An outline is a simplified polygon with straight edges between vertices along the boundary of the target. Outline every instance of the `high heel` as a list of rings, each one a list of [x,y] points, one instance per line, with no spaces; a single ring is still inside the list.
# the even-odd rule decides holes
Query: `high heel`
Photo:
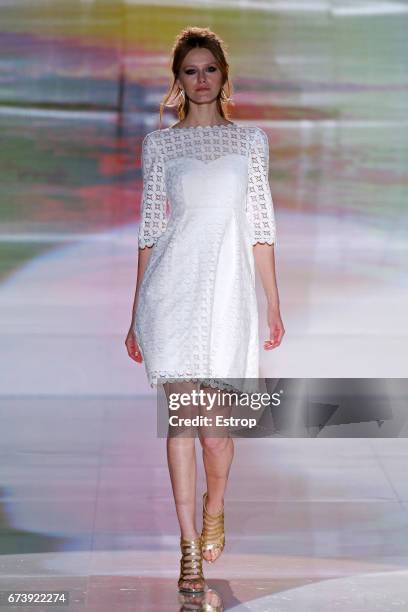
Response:
[[[204,591],[205,581],[202,570],[201,538],[199,535],[196,539],[190,539],[180,538],[180,544],[182,555],[180,562],[180,576],[178,582],[178,587],[180,592],[193,593],[199,593]],[[193,585],[199,583],[199,587],[194,587]]]
[[[212,563],[216,561],[224,550],[225,543],[224,522],[224,508],[216,515],[209,514],[206,507],[206,500],[208,496],[206,491],[203,496],[203,526],[201,535],[202,543],[201,548],[202,554],[218,550],[220,551],[217,557],[213,560],[208,560],[204,557],[203,557],[207,562]]]

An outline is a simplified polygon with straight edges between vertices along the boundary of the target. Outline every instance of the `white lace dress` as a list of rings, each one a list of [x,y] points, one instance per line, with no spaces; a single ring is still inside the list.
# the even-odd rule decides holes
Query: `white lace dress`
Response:
[[[231,380],[256,379],[259,375],[259,353],[258,318],[253,247],[257,242],[271,244],[276,242],[276,229],[273,203],[268,179],[269,151],[267,134],[260,128],[230,124],[204,127],[167,128],[147,133],[142,144],[142,163],[143,185],[138,243],[141,248],[154,245],[140,287],[134,329],[144,362],[150,386],[155,387],[159,382],[187,380],[201,381],[209,386],[228,389],[237,387]]]

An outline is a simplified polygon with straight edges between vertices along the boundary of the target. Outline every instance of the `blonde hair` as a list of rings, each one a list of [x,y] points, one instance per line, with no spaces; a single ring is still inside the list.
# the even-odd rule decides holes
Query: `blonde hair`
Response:
[[[165,106],[176,107],[179,120],[183,120],[188,115],[189,109],[189,100],[186,96],[182,95],[182,89],[177,86],[177,92],[175,96],[176,103],[167,104],[168,100],[174,95],[174,91],[181,66],[184,58],[191,49],[196,48],[206,48],[212,53],[221,72],[222,76],[222,86],[216,100],[218,111],[223,118],[229,119],[228,105],[233,103],[231,98],[232,92],[232,86],[229,80],[229,65],[226,56],[226,46],[222,39],[208,28],[195,27],[194,26],[183,29],[177,36],[172,51],[171,69],[173,73],[173,82],[160,104],[160,129],[161,127],[163,111]]]

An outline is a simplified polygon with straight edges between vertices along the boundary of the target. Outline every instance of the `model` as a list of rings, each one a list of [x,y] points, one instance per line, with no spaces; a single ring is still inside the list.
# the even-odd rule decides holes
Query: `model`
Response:
[[[270,334],[264,345],[265,350],[276,348],[284,336],[275,271],[274,246],[276,242],[276,224],[268,176],[269,146],[266,133],[259,126],[240,126],[228,120],[225,108],[229,99],[228,65],[223,41],[208,28],[189,27],[178,35],[172,53],[173,84],[159,111],[177,88],[179,121],[174,126],[149,132],[142,142],[143,187],[140,220],[138,270],[132,320],[125,343],[130,357],[138,363],[144,362],[149,382],[152,387],[162,384],[167,394],[200,388],[207,391],[234,389],[230,379],[256,379],[259,375],[258,313],[255,286],[255,264],[267,297],[267,318]],[[178,586],[181,592],[199,592],[205,589],[201,558],[213,563],[224,550],[224,495],[234,451],[233,439],[228,435],[211,435],[212,428],[199,427],[199,438],[202,445],[207,488],[203,496],[203,525],[200,535],[195,524],[196,472],[195,436],[167,436],[167,457],[181,536],[181,568]],[[183,414],[193,413],[186,407]]]

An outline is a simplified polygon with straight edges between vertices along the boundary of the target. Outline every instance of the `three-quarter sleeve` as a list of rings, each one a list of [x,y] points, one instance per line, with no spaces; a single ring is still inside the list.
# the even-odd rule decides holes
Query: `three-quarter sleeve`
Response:
[[[143,182],[139,231],[138,240],[138,244],[141,249],[147,246],[153,246],[161,235],[165,232],[167,225],[166,205],[167,201],[163,160],[159,153],[151,135],[147,134],[142,143],[142,174]]]
[[[257,127],[250,146],[248,172],[248,186],[247,193],[246,214],[252,230],[252,244],[261,243],[276,244],[276,226],[273,202],[269,182],[269,144],[267,135],[261,128]]]

